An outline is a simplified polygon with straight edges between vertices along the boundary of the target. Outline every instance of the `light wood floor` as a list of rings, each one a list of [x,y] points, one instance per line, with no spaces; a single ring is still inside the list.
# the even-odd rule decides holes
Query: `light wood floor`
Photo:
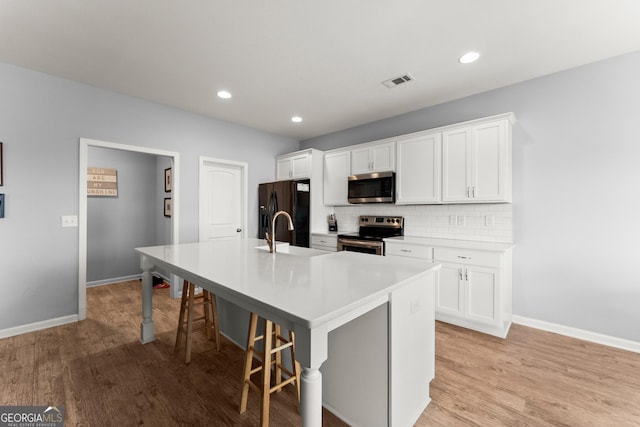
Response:
[[[221,353],[215,352],[213,344],[195,336],[191,365],[184,365],[182,354],[174,355],[173,348],[180,301],[169,299],[169,289],[154,290],[154,316],[157,340],[144,346],[139,343],[140,301],[139,281],[87,289],[88,319],[82,322],[0,340],[0,405],[65,405],[66,426],[256,426],[259,418],[257,396],[251,392],[247,412],[241,416],[236,412],[239,400],[243,351],[228,341],[223,341]],[[436,376],[431,385],[432,402],[419,419],[417,426],[640,426],[640,355],[514,325],[507,341],[437,322]],[[295,409],[293,387],[288,388],[273,396],[271,408],[271,426],[292,426],[301,424]],[[323,425],[331,427],[345,425],[325,410]]]

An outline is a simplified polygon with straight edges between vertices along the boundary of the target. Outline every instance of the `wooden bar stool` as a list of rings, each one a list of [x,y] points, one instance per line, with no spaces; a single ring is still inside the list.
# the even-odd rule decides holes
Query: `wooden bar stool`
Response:
[[[246,411],[249,387],[257,391],[261,398],[261,410],[260,414],[261,426],[266,427],[269,423],[269,412],[270,394],[279,391],[288,384],[295,382],[298,405],[300,398],[300,366],[295,359],[294,342],[294,333],[290,330],[288,340],[281,336],[279,325],[264,318],[263,335],[256,336],[258,317],[256,313],[251,313],[249,326],[248,339],[243,372],[243,384],[241,400],[239,411],[242,415]],[[290,352],[293,372],[283,366],[281,352],[288,348]],[[257,372],[262,372],[260,385],[256,385],[250,377]],[[262,351],[256,350],[255,343],[261,340],[263,341]],[[254,356],[258,356],[258,363],[256,367],[252,368]],[[272,373],[272,367],[274,371],[274,385],[271,387]],[[283,374],[287,374],[288,378],[283,378]]]
[[[175,347],[176,352],[181,345],[182,337],[186,336],[185,349],[185,363],[189,364],[191,360],[191,355],[192,333],[203,330],[206,332],[207,339],[211,340],[215,338],[216,350],[220,351],[220,338],[215,301],[215,297],[208,291],[203,289],[202,293],[196,296],[195,293],[195,285],[184,279],[182,294],[181,305]],[[203,311],[202,315],[195,317],[194,308],[202,306]],[[203,323],[195,327],[194,322],[201,322]]]

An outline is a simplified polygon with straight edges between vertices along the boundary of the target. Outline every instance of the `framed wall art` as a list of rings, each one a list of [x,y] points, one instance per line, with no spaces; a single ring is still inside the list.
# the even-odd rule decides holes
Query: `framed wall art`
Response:
[[[117,170],[113,168],[88,167],[87,170],[87,196],[110,197],[117,197],[118,193]]]
[[[166,168],[164,171],[164,191],[167,192],[171,192],[172,182],[171,176],[172,172],[171,168]]]
[[[164,216],[167,217],[171,217],[172,211],[172,199],[170,198],[164,198]]]

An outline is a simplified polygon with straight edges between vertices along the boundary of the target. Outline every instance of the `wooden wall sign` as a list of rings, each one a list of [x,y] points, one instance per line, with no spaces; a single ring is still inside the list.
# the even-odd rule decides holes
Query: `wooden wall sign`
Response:
[[[118,197],[117,177],[117,173],[116,169],[110,168],[101,168],[89,167],[87,170],[87,195],[89,196]]]

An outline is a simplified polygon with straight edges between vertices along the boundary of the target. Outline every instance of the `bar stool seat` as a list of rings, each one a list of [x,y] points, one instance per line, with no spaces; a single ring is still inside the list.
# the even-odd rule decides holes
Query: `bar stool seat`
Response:
[[[215,340],[217,350],[220,351],[220,338],[215,301],[215,296],[208,291],[203,289],[201,294],[195,296],[195,285],[184,279],[182,294],[181,305],[175,347],[176,352],[182,344],[182,338],[185,337],[185,363],[189,364],[191,360],[191,355],[192,333],[204,330],[208,340]],[[202,307],[202,314],[197,317],[194,309],[197,307]],[[200,322],[200,324],[194,326],[195,322]]]
[[[271,393],[279,391],[285,386],[295,382],[297,402],[299,405],[300,395],[300,364],[295,360],[294,332],[290,330],[286,340],[281,334],[280,325],[263,318],[263,334],[256,337],[258,318],[257,314],[251,313],[250,317],[247,348],[245,354],[245,360],[243,372],[243,383],[241,400],[239,411],[242,415],[247,409],[248,392],[250,387],[257,391],[261,399],[260,424],[264,427],[269,425],[269,406]],[[289,348],[293,372],[283,365],[281,352]],[[261,371],[261,383],[258,385],[251,380],[251,376]],[[255,348],[258,341],[263,341],[262,351]],[[256,367],[252,368],[255,355],[258,359]],[[275,372],[272,378],[272,368]],[[271,385],[273,378],[274,386]]]

